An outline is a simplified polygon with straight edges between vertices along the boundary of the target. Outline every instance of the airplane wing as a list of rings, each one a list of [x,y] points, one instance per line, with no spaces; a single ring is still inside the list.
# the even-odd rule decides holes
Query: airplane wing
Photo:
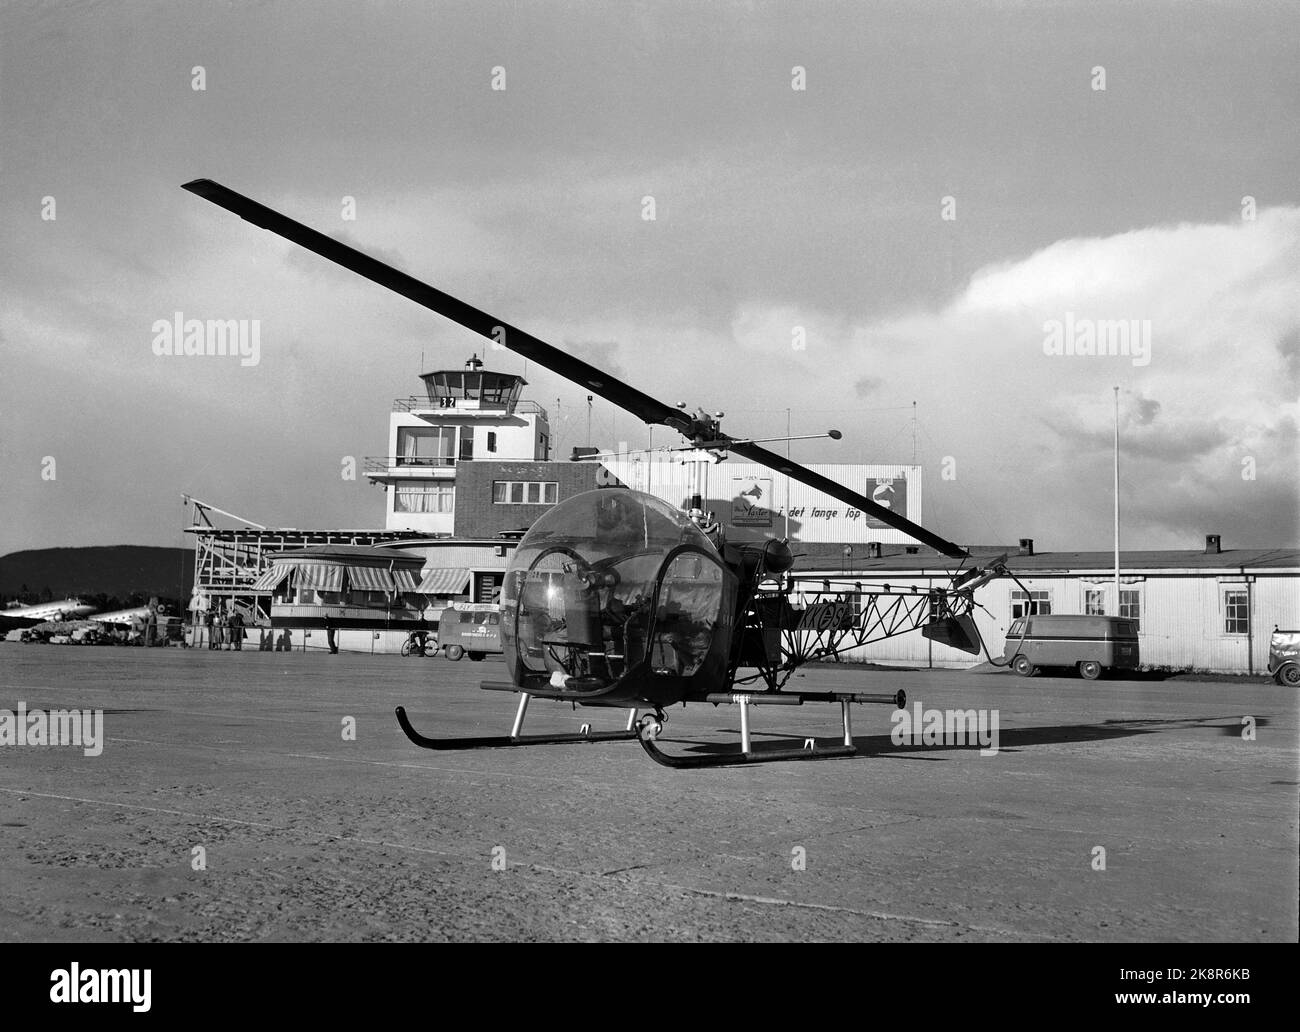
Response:
[[[645,423],[669,426],[690,437],[691,420],[680,409],[667,405],[598,369],[448,294],[207,178],[184,183],[183,188],[270,232],[299,245],[413,301],[587,389],[638,417]],[[755,444],[738,441],[719,433],[708,446],[731,451],[775,470],[858,509],[953,558],[966,558],[965,550],[850,489]]]

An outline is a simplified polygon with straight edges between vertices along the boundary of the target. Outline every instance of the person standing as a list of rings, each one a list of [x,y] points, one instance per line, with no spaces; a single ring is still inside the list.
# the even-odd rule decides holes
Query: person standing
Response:
[[[213,648],[217,650],[221,650],[225,642],[226,619],[224,610],[219,603],[213,621]]]
[[[240,612],[232,607],[232,610],[228,620],[228,628],[232,649],[236,651],[242,651],[242,644],[244,632],[243,625],[243,618]]]
[[[215,647],[213,643],[213,610],[210,603],[202,614],[202,623],[207,647],[210,651]]]

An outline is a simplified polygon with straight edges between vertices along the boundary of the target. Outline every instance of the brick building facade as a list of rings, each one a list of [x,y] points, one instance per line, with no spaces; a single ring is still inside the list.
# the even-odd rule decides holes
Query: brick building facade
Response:
[[[455,533],[458,538],[491,538],[505,532],[526,530],[554,504],[598,486],[597,477],[602,467],[594,462],[475,460],[458,464],[457,470],[455,516]]]

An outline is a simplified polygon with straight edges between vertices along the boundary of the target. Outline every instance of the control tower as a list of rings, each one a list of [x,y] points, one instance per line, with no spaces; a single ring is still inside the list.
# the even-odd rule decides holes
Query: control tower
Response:
[[[526,381],[517,374],[489,371],[475,354],[459,369],[445,369],[421,374],[425,395],[396,399],[390,416],[388,455],[365,459],[365,476],[386,488],[386,529],[417,531],[445,536],[474,536],[474,527],[455,527],[455,495],[458,464],[477,460],[549,461],[551,437],[547,411],[534,402],[519,400]]]

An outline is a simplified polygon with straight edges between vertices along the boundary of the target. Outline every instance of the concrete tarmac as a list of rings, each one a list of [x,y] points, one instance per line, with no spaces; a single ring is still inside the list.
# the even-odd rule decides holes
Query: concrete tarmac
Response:
[[[1298,696],[1261,679],[1133,681],[817,667],[790,681],[799,690],[907,691],[910,707],[997,710],[1000,748],[893,743],[888,705],[854,707],[857,758],[677,772],[652,763],[636,742],[439,753],[414,748],[399,731],[392,710],[401,703],[425,735],[507,735],[516,696],[478,691],[479,679],[504,679],[501,661],[0,644],[0,709],[103,709],[105,744],[99,757],[74,746],[0,745],[0,939],[11,941],[255,940],[457,940],[1297,941]],[[737,743],[738,710],[726,706],[671,709],[663,749],[679,753]],[[753,708],[754,742],[839,736],[837,706]],[[627,711],[581,710],[534,700],[525,732],[621,729]]]

